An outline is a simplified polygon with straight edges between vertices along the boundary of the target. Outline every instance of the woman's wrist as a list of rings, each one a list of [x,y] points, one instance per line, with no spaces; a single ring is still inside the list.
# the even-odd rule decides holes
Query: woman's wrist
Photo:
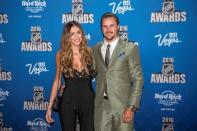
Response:
[[[53,103],[49,102],[48,107],[48,109],[52,109],[52,107]]]

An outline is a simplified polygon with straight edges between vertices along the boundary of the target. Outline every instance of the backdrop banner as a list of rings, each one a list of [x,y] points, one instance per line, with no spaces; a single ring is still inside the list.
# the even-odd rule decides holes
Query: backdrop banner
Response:
[[[93,47],[98,42],[103,40],[100,24],[100,20],[103,13],[108,12],[112,12],[117,15],[120,21],[120,29],[119,34],[121,39],[132,42],[139,47],[144,79],[144,84],[142,97],[140,106],[140,110],[135,113],[135,131],[197,131],[197,94],[197,69],[196,54],[197,44],[195,40],[197,37],[196,25],[197,21],[196,9],[197,2],[194,0],[185,1],[175,0],[105,0],[98,1],[90,0],[63,0],[59,1],[51,0],[1,0],[0,3],[0,131],[57,131],[61,130],[59,118],[57,113],[52,114],[55,120],[55,124],[51,125],[47,124],[45,117],[52,85],[55,75],[55,54],[60,48],[60,40],[64,24],[73,20],[78,21],[83,27],[89,47]],[[95,80],[92,81],[95,91]]]

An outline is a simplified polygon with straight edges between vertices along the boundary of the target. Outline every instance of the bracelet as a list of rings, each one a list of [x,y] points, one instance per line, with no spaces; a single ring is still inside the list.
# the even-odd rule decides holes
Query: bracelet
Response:
[[[132,105],[131,107],[130,105],[131,111],[136,112],[137,110],[137,108],[136,107]]]

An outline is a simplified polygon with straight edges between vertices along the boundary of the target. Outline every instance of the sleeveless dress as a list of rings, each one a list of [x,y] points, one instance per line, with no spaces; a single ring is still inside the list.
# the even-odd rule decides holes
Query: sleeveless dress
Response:
[[[63,71],[63,75],[65,82],[65,87],[63,93],[61,97],[60,115],[60,119],[62,127],[62,131],[76,131],[76,124],[77,118],[78,118],[80,126],[80,131],[93,131],[94,129],[94,94],[95,96],[94,91],[91,83],[93,78],[95,74],[93,70],[90,76],[86,73],[85,69],[80,72],[78,70],[74,69],[73,70],[73,76],[67,77],[66,76],[64,72]]]

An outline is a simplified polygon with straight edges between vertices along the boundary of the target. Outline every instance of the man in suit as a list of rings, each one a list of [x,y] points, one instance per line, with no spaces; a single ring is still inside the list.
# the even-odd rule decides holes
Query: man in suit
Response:
[[[143,83],[143,79],[140,61],[138,50],[136,45],[132,44],[134,43],[124,41],[119,38],[119,21],[116,15],[108,12],[102,15],[101,22],[101,27],[104,38],[102,42],[97,43],[93,48],[93,53],[95,64],[95,68],[97,72],[96,81],[95,109],[95,117],[94,115],[95,123],[95,131],[134,131],[134,112],[139,109],[140,100],[142,92]]]

